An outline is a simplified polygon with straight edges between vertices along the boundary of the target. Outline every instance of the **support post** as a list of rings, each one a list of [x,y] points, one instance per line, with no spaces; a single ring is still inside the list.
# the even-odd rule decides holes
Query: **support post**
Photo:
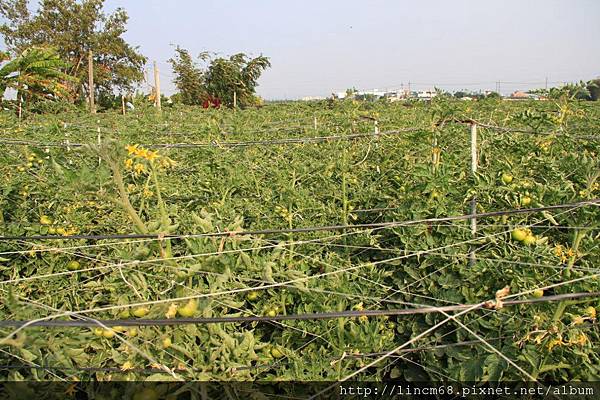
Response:
[[[93,58],[93,54],[92,50],[88,50],[88,74],[89,96],[89,105],[91,114],[96,114],[95,100],[94,71]]]
[[[158,111],[161,111],[161,98],[160,79],[159,70],[156,61],[154,63],[154,69],[155,91],[155,105]]]
[[[19,94],[18,115],[19,121],[20,123],[22,119],[22,96],[23,95]]]
[[[97,142],[99,148],[101,145],[101,131],[100,126],[97,126]],[[98,160],[98,164],[100,167],[101,163],[101,157],[99,157]],[[100,121],[97,121],[98,125]]]
[[[234,91],[233,96],[233,108],[236,109],[237,107],[237,93],[238,92]]]
[[[126,113],[125,96],[123,95],[121,96],[122,108],[122,114],[125,115]]]
[[[471,125],[471,171],[474,179],[478,168],[477,136],[477,125],[473,122]],[[477,236],[476,235],[477,229],[477,222],[476,218],[477,210],[477,199],[475,195],[471,201],[471,212],[472,218],[470,219],[471,225],[471,232],[473,237]],[[470,266],[473,267],[476,261],[476,257],[474,248],[472,247],[470,254]]]
[[[313,122],[315,133],[318,129],[318,123],[317,118],[315,115],[313,118]]]
[[[378,124],[378,120],[374,120],[374,134],[377,135],[380,133]]]

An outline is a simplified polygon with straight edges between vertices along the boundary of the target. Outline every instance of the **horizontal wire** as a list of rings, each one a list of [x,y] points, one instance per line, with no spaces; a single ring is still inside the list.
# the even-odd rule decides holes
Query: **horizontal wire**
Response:
[[[468,214],[456,216],[403,221],[346,225],[338,225],[283,229],[269,229],[249,231],[236,231],[214,232],[199,234],[183,234],[179,235],[167,234],[129,234],[107,235],[70,235],[64,236],[48,235],[26,236],[0,236],[0,241],[35,240],[89,240],[130,239],[154,239],[158,240],[171,239],[181,239],[211,237],[244,236],[296,233],[301,233],[325,231],[333,231],[357,229],[389,228],[432,223],[498,216],[533,213],[550,210],[576,208],[589,205],[600,205],[600,198],[586,201],[525,209],[515,209],[474,214]]]
[[[39,321],[29,320],[25,321],[5,320],[0,322],[0,327],[4,328],[8,327],[19,328],[24,326],[31,327],[98,327],[98,322],[107,327],[114,327],[118,326],[129,327],[166,326],[193,325],[224,323],[237,323],[268,322],[298,320],[322,320],[342,318],[349,318],[408,315],[461,311],[473,308],[478,309],[485,308],[484,304],[470,305],[460,305],[437,307],[425,307],[409,309],[398,309],[351,311],[343,311],[324,313],[316,313],[281,315],[272,317],[268,316],[228,317],[198,318],[158,319],[120,320],[97,320],[97,322],[83,320],[75,321],[71,320],[61,321],[51,320]],[[501,304],[505,306],[521,305],[587,298],[600,298],[600,292],[591,292],[589,293],[573,293],[556,295],[530,299],[505,301]]]
[[[313,143],[340,140],[349,140],[368,137],[381,137],[399,135],[408,132],[414,132],[424,130],[426,128],[404,128],[380,132],[339,135],[305,137],[255,141],[223,142],[216,141],[193,143],[169,143],[147,144],[140,145],[147,148],[193,148],[218,147],[245,147],[259,145],[275,145],[298,144]],[[0,145],[14,145],[44,147],[80,148],[88,145],[84,143],[49,142],[47,143],[34,142],[23,140],[1,140]]]

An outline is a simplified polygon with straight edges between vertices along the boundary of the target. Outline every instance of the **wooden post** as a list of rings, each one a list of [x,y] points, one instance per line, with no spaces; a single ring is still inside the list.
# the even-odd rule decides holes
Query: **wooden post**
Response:
[[[154,62],[154,69],[155,91],[155,105],[159,112],[160,110],[161,112],[161,96],[160,81],[159,70],[156,62]]]
[[[317,131],[318,129],[318,123],[316,115],[315,117],[314,115],[313,120],[314,130]]]
[[[97,126],[97,142],[99,148],[101,145],[101,131],[100,126]],[[101,157],[99,157],[98,160],[98,164],[100,167],[101,161]],[[100,122],[101,121],[97,121],[98,125]]]
[[[477,125],[473,122],[471,125],[471,169],[473,177],[475,177],[478,167],[477,137]],[[471,223],[471,232],[473,237],[475,237],[477,229],[477,222],[476,218],[477,210],[477,199],[475,195],[471,201],[471,215],[473,216],[470,221]],[[470,266],[473,267],[476,261],[475,255],[475,251],[473,248],[470,253]]]
[[[234,91],[233,98],[233,108],[236,109],[237,107],[237,93],[238,92]]]
[[[121,96],[122,104],[122,114],[125,115],[126,113],[125,96],[123,95]]]
[[[22,118],[22,96],[23,95],[19,94],[18,115],[19,121],[20,122]]]
[[[378,120],[375,119],[374,122],[374,131],[375,135],[377,135],[381,132],[379,132]]]
[[[90,111],[92,114],[96,114],[95,102],[95,98],[94,73],[93,58],[93,54],[92,50],[89,50],[88,55],[88,73],[89,95],[89,101]]]

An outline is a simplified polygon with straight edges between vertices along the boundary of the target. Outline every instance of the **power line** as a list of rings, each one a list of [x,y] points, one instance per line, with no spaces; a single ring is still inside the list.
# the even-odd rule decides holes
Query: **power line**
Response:
[[[56,321],[46,320],[42,321],[36,320],[19,321],[11,320],[0,321],[0,328],[43,327],[53,328],[62,327],[97,327],[101,325],[114,328],[118,326],[127,327],[168,326],[193,325],[201,325],[221,323],[240,323],[312,320],[322,320],[346,318],[393,316],[438,313],[442,313],[485,308],[484,304],[477,305],[469,304],[438,307],[431,306],[409,309],[398,309],[351,311],[343,311],[320,313],[295,314],[274,316],[221,317],[205,318],[150,319],[106,320],[91,321],[87,320],[60,320]],[[571,293],[520,300],[514,300],[502,302],[503,306],[510,306],[552,302],[577,299],[600,297],[600,292],[592,292],[590,293]]]
[[[578,208],[584,206],[600,204],[600,198],[587,201],[524,209],[516,209],[475,214],[468,214],[456,216],[410,220],[399,222],[390,222],[344,225],[321,226],[300,228],[282,229],[269,229],[249,231],[236,231],[214,232],[198,234],[177,235],[173,234],[168,235],[158,234],[128,234],[106,235],[73,235],[63,236],[49,235],[27,236],[4,236],[0,237],[0,242],[5,241],[34,240],[105,240],[114,239],[118,240],[131,239],[180,239],[204,237],[249,236],[278,234],[301,233],[324,231],[334,231],[358,229],[369,229],[388,228],[440,222],[465,220],[475,218],[481,218],[497,216],[532,213],[560,209]]]

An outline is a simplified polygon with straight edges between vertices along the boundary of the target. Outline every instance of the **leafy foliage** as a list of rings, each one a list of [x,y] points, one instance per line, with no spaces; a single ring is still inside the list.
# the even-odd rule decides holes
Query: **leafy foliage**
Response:
[[[62,71],[68,66],[62,61],[54,50],[45,48],[38,48],[34,47],[26,50],[16,58],[4,64],[0,69],[0,98],[2,98],[7,88],[11,88],[18,91],[17,97],[25,99],[26,105],[31,100],[48,100],[50,97],[55,98],[65,98],[69,96],[69,87],[64,83],[69,81],[70,77]]]
[[[143,80],[143,69],[146,59],[133,47],[126,42],[122,36],[126,31],[128,17],[126,12],[120,8],[108,15],[103,12],[104,0],[86,0],[79,2],[75,0],[42,0],[37,11],[32,14],[28,0],[0,0],[0,14],[6,21],[0,28],[7,46],[13,54],[21,53],[30,47],[39,46],[51,46],[59,50],[60,57],[69,63],[68,75],[76,79],[71,85],[71,91],[83,97],[87,89],[87,59],[89,50],[94,51],[94,77],[98,93],[111,93],[116,90],[129,91],[138,83]]]
[[[597,131],[600,111],[596,103],[537,101],[510,102],[492,101],[465,102],[439,98],[407,107],[399,103],[322,102],[268,104],[261,109],[201,111],[178,105],[158,115],[138,108],[126,116],[108,113],[93,117],[79,113],[35,116],[20,126],[12,114],[0,113],[0,126],[16,139],[52,142],[67,140],[90,143],[89,132],[101,122],[103,145],[80,149],[11,146],[0,154],[0,227],[5,235],[59,234],[180,233],[232,232],[226,238],[190,237],[180,240],[114,242],[56,241],[54,251],[46,251],[47,242],[0,243],[0,280],[14,283],[0,285],[2,319],[31,319],[65,311],[115,307],[86,314],[95,318],[164,318],[193,313],[197,316],[267,315],[476,303],[494,298],[496,291],[508,285],[514,294],[556,284],[543,295],[599,291],[598,271],[599,207],[478,219],[477,237],[473,238],[467,221],[399,226],[384,229],[249,236],[235,235],[239,229],[282,229],[350,223],[390,222],[468,214],[470,200],[476,194],[479,212],[558,204],[599,198],[599,141],[585,138]],[[105,332],[92,329],[29,329],[2,344],[1,364],[32,363],[70,367],[118,367],[122,372],[76,372],[77,378],[166,380],[172,377],[165,373],[144,373],[156,362],[184,378],[202,380],[337,380],[373,361],[373,353],[388,352],[445,319],[440,313],[324,321],[286,321],[280,324],[225,324],[176,327],[148,327]],[[598,298],[572,302],[528,304],[467,313],[459,320],[530,374],[541,380],[598,380]],[[483,344],[459,345],[475,338],[452,321],[415,343],[411,351],[382,362],[357,377],[361,379],[454,380],[523,380],[523,375]],[[402,135],[279,146],[171,148],[151,150],[135,143],[241,141],[372,132],[375,118],[382,132],[396,128],[419,128]],[[535,133],[480,129],[479,173],[471,175],[469,132],[463,125],[438,122],[471,119]],[[47,372],[26,370],[1,373],[2,379],[57,379]],[[529,227],[536,240],[529,245],[510,237],[516,227]],[[139,310],[129,305],[150,300],[165,302]],[[471,266],[468,254],[474,247],[477,261]],[[180,297],[201,296],[194,305]],[[262,285],[294,281],[272,289]],[[2,339],[11,331],[2,328]]]
[[[196,65],[188,51],[180,47],[176,47],[176,57],[170,60],[176,75],[175,83],[180,92],[182,103],[188,105],[199,105],[212,98],[218,99],[230,108],[234,106],[234,96],[238,97],[235,102],[242,107],[256,105],[260,102],[255,93],[256,86],[263,71],[271,65],[267,57],[261,56],[250,58],[241,52],[226,58],[220,57],[212,58],[210,54],[206,52],[201,54],[199,59],[206,64],[205,70]]]

